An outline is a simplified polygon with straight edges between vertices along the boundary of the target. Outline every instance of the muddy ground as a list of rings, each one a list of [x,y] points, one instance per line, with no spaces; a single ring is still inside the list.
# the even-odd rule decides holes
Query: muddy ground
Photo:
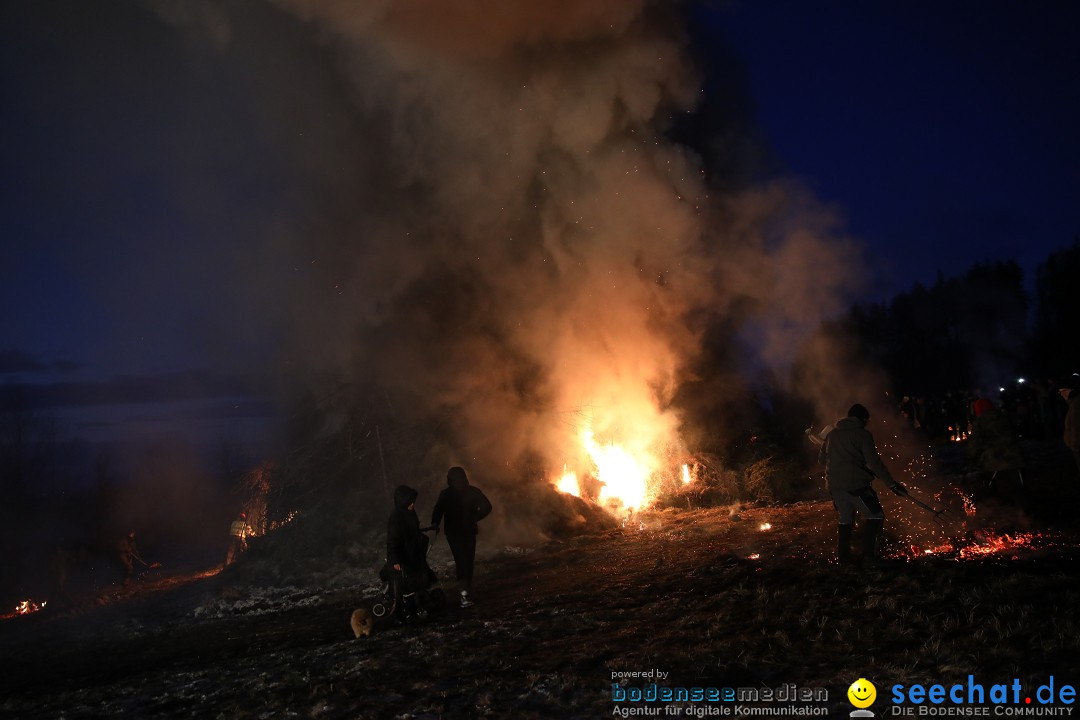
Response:
[[[880,716],[888,711],[892,684],[962,682],[971,674],[988,686],[1018,679],[1031,690],[1048,680],[1077,685],[1080,591],[1076,571],[1080,540],[1073,513],[1080,496],[1067,474],[1030,472],[1022,489],[1016,484],[987,490],[968,477],[966,491],[998,522],[995,532],[1029,532],[1024,543],[964,559],[954,552],[915,556],[895,504],[885,569],[869,573],[829,563],[835,516],[825,501],[775,507],[670,510],[642,515],[616,530],[523,547],[483,547],[472,609],[449,608],[426,622],[402,628],[378,626],[373,637],[354,639],[348,624],[351,611],[378,594],[375,578],[365,571],[354,584],[267,587],[239,586],[233,569],[191,568],[144,578],[130,588],[114,588],[90,606],[73,611],[46,611],[0,622],[5,684],[0,713],[4,718],[151,717],[230,718],[596,718],[613,716],[613,673],[663,671],[670,687],[797,687],[824,690],[828,698],[810,704],[829,717],[848,717],[847,687],[860,676],[878,684],[878,700],[869,708]],[[725,703],[671,703],[666,716],[702,716]],[[441,577],[452,578],[452,566],[440,538],[432,562]],[[656,681],[622,678],[620,691]]]

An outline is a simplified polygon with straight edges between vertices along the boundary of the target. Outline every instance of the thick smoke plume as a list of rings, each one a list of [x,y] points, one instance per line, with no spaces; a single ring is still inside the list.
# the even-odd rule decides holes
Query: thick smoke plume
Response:
[[[363,133],[366,187],[357,189],[366,224],[344,239],[345,283],[361,331],[351,359],[356,374],[426,412],[448,417],[465,460],[512,464],[525,454],[539,455],[552,469],[581,460],[581,432],[589,427],[599,439],[627,443],[642,453],[678,450],[677,419],[668,402],[699,357],[703,325],[690,317],[740,312],[757,318],[760,361],[780,365],[824,312],[835,311],[837,276],[848,250],[831,239],[835,221],[803,195],[781,185],[736,197],[710,199],[696,156],[664,136],[674,116],[694,110],[699,91],[678,19],[667,3],[611,1],[342,3],[296,0],[280,4],[324,32],[342,53]]]
[[[462,464],[493,469],[528,461],[549,473],[586,463],[581,434],[591,429],[598,442],[618,442],[661,465],[685,453],[685,423],[672,399],[687,382],[746,395],[746,375],[785,369],[822,316],[837,311],[859,263],[849,243],[837,241],[838,220],[793,181],[711,195],[702,160],[668,133],[677,118],[696,109],[701,91],[677,4],[639,0],[555,0],[543,3],[499,0],[410,0],[399,2],[278,0],[275,4],[334,54],[351,117],[325,120],[342,147],[323,147],[303,160],[307,174],[319,167],[343,219],[313,219],[310,233],[275,235],[273,253],[302,263],[313,290],[292,287],[286,313],[298,338],[291,357],[336,366],[355,384],[377,389],[399,415],[436,422],[447,437],[432,439],[431,466]],[[228,26],[229,9],[195,16],[159,0],[161,17],[202,28],[220,52],[242,28]],[[282,76],[276,102],[311,96],[295,76]],[[734,347],[713,357],[717,336]],[[702,371],[723,365],[723,372],[703,380]],[[334,305],[317,300],[333,287]],[[836,409],[822,400],[824,418]]]

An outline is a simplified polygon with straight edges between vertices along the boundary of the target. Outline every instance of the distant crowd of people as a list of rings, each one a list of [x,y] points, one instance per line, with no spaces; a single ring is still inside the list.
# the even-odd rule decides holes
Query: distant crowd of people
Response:
[[[1018,470],[1023,466],[1018,439],[1048,440],[1060,438],[1071,452],[1080,472],[1080,426],[1077,421],[1080,411],[1076,408],[1080,399],[1080,374],[1071,374],[1058,379],[1032,383],[1021,380],[1010,386],[1000,388],[994,393],[986,393],[980,390],[947,393],[941,397],[903,396],[897,407],[898,414],[904,423],[933,439],[949,438],[969,441],[968,450],[970,456],[993,478],[999,471]]]
[[[1061,379],[1030,382],[1020,380],[1009,386],[988,390],[956,391],[937,396],[903,396],[897,405],[898,412],[903,421],[933,439],[945,438],[958,433],[971,433],[977,417],[975,405],[978,400],[988,400],[1003,414],[1013,432],[1019,437],[1027,439],[1048,439],[1061,436],[1069,403],[1061,393],[1062,385],[1076,385],[1078,376],[1070,375]]]

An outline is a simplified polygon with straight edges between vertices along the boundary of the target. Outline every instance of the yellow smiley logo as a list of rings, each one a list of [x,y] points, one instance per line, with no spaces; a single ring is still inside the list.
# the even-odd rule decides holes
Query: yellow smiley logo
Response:
[[[867,708],[876,700],[876,689],[874,685],[864,678],[860,678],[849,687],[847,695],[851,704],[857,708]]]

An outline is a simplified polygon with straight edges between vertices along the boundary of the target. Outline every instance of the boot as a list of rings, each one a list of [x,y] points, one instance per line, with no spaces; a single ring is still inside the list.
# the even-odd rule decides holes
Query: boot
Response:
[[[878,539],[884,524],[882,519],[872,519],[865,521],[862,539],[862,560],[864,567],[872,568],[880,566],[881,562],[878,556]]]
[[[837,529],[837,538],[836,559],[838,564],[842,566],[850,565],[852,561],[851,552],[851,543],[853,528],[852,524],[838,524]]]

